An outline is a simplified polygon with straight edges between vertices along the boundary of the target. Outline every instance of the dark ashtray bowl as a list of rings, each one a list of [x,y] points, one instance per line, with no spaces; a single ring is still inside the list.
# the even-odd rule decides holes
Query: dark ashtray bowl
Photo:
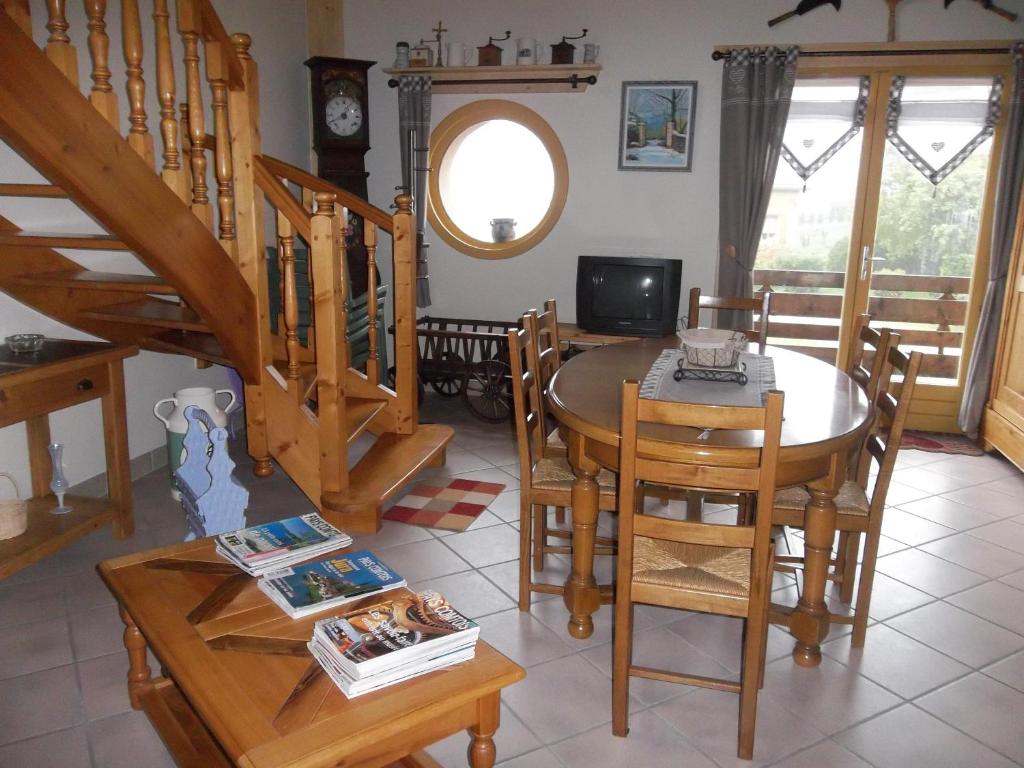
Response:
[[[11,352],[16,354],[37,352],[43,348],[45,337],[41,334],[17,334],[5,337],[5,341]]]

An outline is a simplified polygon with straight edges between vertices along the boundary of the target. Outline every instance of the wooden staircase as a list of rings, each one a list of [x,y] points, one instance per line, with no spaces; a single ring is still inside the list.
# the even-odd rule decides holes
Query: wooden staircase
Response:
[[[51,183],[0,182],[0,214],[5,198],[69,199],[106,231],[97,235],[26,231],[0,215],[0,290],[65,324],[103,338],[235,367],[245,382],[248,449],[261,476],[270,474],[274,458],[327,517],[352,533],[378,530],[382,503],[425,467],[441,465],[452,430],[444,425],[419,425],[416,400],[415,271],[410,197],[398,196],[393,216],[300,169],[260,154],[257,68],[245,34],[227,35],[209,0],[177,0],[175,16],[184,52],[184,101],[178,103],[168,0],[154,0],[150,39],[155,42],[159,129],[150,133],[142,65],[144,35],[137,0],[121,0],[120,9],[130,129],[126,138],[119,133],[119,107],[111,82],[105,0],[85,0],[92,86],[82,94],[64,0],[40,1],[35,12],[45,14],[49,36],[41,48],[32,41],[30,0],[0,0],[0,137]],[[357,216],[367,255],[369,353],[359,370],[352,367],[346,341],[347,247],[351,247],[350,214]],[[153,273],[146,275],[90,271],[64,253],[90,250],[130,252]],[[300,341],[294,253],[297,239],[309,249],[311,327]],[[280,286],[267,286],[264,209],[267,201],[274,210]],[[381,364],[377,330],[382,322],[395,325],[393,383]],[[377,259],[390,242],[390,258],[380,272],[391,275],[390,310],[377,302]],[[349,449],[365,432],[376,436],[373,446],[350,468]],[[280,289],[281,314],[271,332],[268,291]],[[154,132],[159,135],[163,151],[157,163]],[[212,117],[212,134],[206,131],[207,108]]]

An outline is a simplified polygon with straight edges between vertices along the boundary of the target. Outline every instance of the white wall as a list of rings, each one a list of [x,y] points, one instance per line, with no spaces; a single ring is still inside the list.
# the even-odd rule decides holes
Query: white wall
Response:
[[[386,208],[400,179],[397,131],[397,97],[381,70],[393,61],[395,43],[428,37],[440,18],[449,30],[445,39],[475,47],[511,28],[513,40],[502,44],[508,64],[515,37],[535,37],[547,46],[586,27],[591,41],[601,46],[599,83],[582,94],[503,95],[533,108],[551,124],[563,142],[570,167],[570,189],[565,211],[552,233],[531,252],[503,261],[478,260],[458,253],[437,236],[430,234],[431,315],[511,319],[550,296],[557,298],[561,317],[574,318],[576,257],[581,254],[629,254],[677,257],[684,259],[683,291],[695,285],[713,290],[717,249],[719,121],[721,65],[709,58],[714,44],[883,41],[887,30],[887,7],[879,0],[847,0],[838,14],[830,6],[769,29],[766,20],[796,6],[796,0],[593,0],[571,3],[539,0],[345,0],[345,49],[347,56],[379,61],[371,71],[371,150],[367,156],[371,201]],[[693,170],[689,173],[617,171],[617,153],[621,83],[632,80],[698,80]],[[898,33],[901,40],[1011,39],[1023,36],[1024,22],[1009,23],[971,2],[962,0],[944,11],[940,0],[908,0],[899,4]],[[434,95],[432,117],[434,126],[452,110],[477,96]],[[1001,0],[1002,7],[1024,14],[1024,0]]]
[[[302,63],[306,57],[305,3],[301,0],[217,0],[216,8],[228,32],[245,31],[253,37],[252,54],[259,66],[263,149],[301,167],[308,167],[308,74]],[[164,445],[164,428],[151,411],[154,402],[185,386],[227,386],[225,369],[196,370],[189,358],[144,352],[126,361],[128,440],[132,458]],[[51,419],[52,438],[66,444],[64,460],[72,484],[104,471],[99,401],[58,412]],[[98,227],[67,201],[32,201],[0,200],[0,212],[23,228],[76,232],[98,232]],[[55,337],[88,338],[0,293],[0,337],[19,332],[40,332]],[[28,468],[22,424],[0,430],[0,470],[13,472],[26,492],[28,488]],[[145,38],[144,70],[147,83],[147,110],[159,157],[158,107],[153,86],[152,0],[140,2]],[[119,3],[109,4],[112,81],[121,99],[120,115],[126,130],[127,114],[120,49]],[[68,256],[91,268],[128,272],[147,272],[133,257],[115,253],[67,252]],[[91,84],[82,3],[68,3],[72,39],[78,50],[80,79],[84,88]],[[42,178],[0,142],[0,178],[5,182],[43,182]],[[46,39],[44,3],[32,2],[36,43]],[[175,57],[179,101],[184,88],[179,44]]]

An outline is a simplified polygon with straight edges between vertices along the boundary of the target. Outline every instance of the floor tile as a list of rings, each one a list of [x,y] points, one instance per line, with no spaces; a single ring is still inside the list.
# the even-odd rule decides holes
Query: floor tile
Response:
[[[869,617],[874,620],[881,621],[929,603],[935,600],[933,596],[905,584],[882,573],[876,571],[874,579],[869,610]]]
[[[500,466],[517,464],[519,460],[516,444],[511,443],[497,443],[490,445],[484,445],[469,449],[475,455],[484,459],[487,466]]]
[[[1011,476],[1019,472],[1012,463],[1001,457],[990,455],[975,457],[960,455],[953,455],[942,459],[927,466],[928,470],[945,474],[954,475],[963,480],[968,480],[974,483],[982,483]]]
[[[719,664],[738,674],[741,665],[742,643],[742,621],[736,618],[696,613],[686,613],[682,619],[669,625],[670,630],[704,653],[715,659]]]
[[[632,664],[651,668],[737,681],[738,675],[685,641],[678,635],[663,627],[634,632]],[[629,681],[630,694],[644,704],[656,704],[682,694],[693,691],[691,687],[678,684],[631,677]],[[613,644],[594,647],[585,651],[581,655],[611,679],[613,658]]]
[[[579,656],[574,655],[547,662],[531,669],[526,679],[503,691],[503,698],[517,715],[546,745],[611,721],[611,681]]]
[[[519,565],[518,560],[498,564],[479,569],[479,572],[485,576],[513,600],[517,602],[519,595]],[[548,558],[545,570],[539,574],[535,572],[532,578],[534,583],[550,584],[561,587],[565,583],[571,567],[567,560],[557,557]],[[531,592],[530,599],[532,603],[548,601],[558,598],[561,603],[560,595],[540,592]]]
[[[50,766],[62,768],[92,768],[85,728],[81,726],[32,738],[5,746],[0,746],[0,766],[7,768],[33,768],[37,766],[41,768]]]
[[[985,674],[1020,691],[1024,692],[1024,652],[1018,652],[981,670]]]
[[[68,664],[73,660],[67,622],[61,617],[53,620],[37,622],[0,629],[0,679],[13,677]]]
[[[402,575],[408,582],[413,583],[454,573],[469,570],[470,566],[439,540],[432,537],[427,540],[418,541],[389,548],[385,552],[385,559],[389,566]]]
[[[1012,517],[1020,512],[1020,499],[1024,489],[1013,495],[999,490],[991,483],[971,487],[942,494],[942,498],[954,501],[998,518]]]
[[[1004,519],[998,522],[972,529],[967,534],[1011,550],[1020,554],[1024,554],[1024,526],[1013,521]]]
[[[568,631],[569,613],[561,599],[533,603],[530,612],[550,629],[564,639],[576,651],[610,643],[612,639],[613,629],[613,606],[603,604],[593,616],[593,633],[589,638],[579,639],[571,636]],[[650,626],[646,615],[636,614],[634,618],[634,624],[638,631]]]
[[[977,587],[947,598],[948,602],[1020,635],[1024,635],[1024,592],[999,582],[988,582]]]
[[[77,666],[83,701],[87,719],[94,720],[129,711],[131,707],[127,687],[128,659],[126,653],[117,653],[81,661]]]
[[[737,740],[738,698],[736,694],[708,689],[698,689],[693,692],[652,708],[654,712],[664,719],[704,754],[710,757],[722,768],[755,768],[772,764],[781,759],[823,739],[824,734],[788,711],[763,690],[759,695],[756,722],[753,760],[740,760],[737,755]]]
[[[1000,581],[1015,587],[1024,591],[1024,569],[1013,574],[1010,574],[1001,578]]]
[[[62,590],[62,578],[58,576],[29,582],[11,583],[0,581],[0,627],[9,627],[27,623],[64,617],[66,615]]]
[[[116,607],[111,606],[74,611],[69,614],[70,632],[75,659],[79,661],[124,651],[123,638],[124,626],[120,620]]]
[[[857,649],[851,648],[849,637],[823,644],[822,651],[852,670],[906,699],[910,699],[970,673],[971,668],[926,646],[919,642],[883,624],[878,624],[868,628],[864,648]]]
[[[909,513],[948,527],[961,531],[996,521],[1000,517],[973,505],[966,505],[952,499],[941,496],[932,496],[927,498],[901,504],[899,508]]]
[[[497,763],[498,768],[562,768],[562,764],[548,748],[543,748],[509,760]],[[498,759],[501,760],[501,753],[499,752]]]
[[[418,591],[426,589],[434,589],[442,594],[467,617],[474,619],[513,607],[515,603],[498,588],[476,571],[467,571],[446,576],[427,579],[417,583],[412,587]]]
[[[882,533],[886,536],[909,545],[915,546],[951,535],[956,532],[953,528],[933,522],[922,517],[908,513],[899,508],[894,507],[886,510],[883,516]]]
[[[1024,555],[1012,551],[964,533],[927,543],[921,546],[921,550],[991,578],[996,578],[1024,568]]]
[[[973,674],[919,699],[915,703],[929,713],[975,738],[1018,763],[1024,763],[1024,728],[1021,723],[1024,712],[1024,693],[981,674]]]
[[[625,737],[615,737],[609,723],[556,744],[551,749],[567,768],[621,768],[625,766],[652,766],[665,764],[670,757],[670,763],[691,768],[715,768],[715,763],[700,752],[664,720],[650,711],[631,714],[629,721],[629,734]]]
[[[458,533],[444,538],[444,543],[474,567],[478,568],[519,559],[519,533],[505,524],[501,525]]]
[[[514,608],[481,618],[478,622],[481,628],[481,637],[501,652],[523,667],[531,667],[572,653],[573,649],[568,642],[529,613]]]
[[[353,538],[356,546],[373,550],[379,552],[394,547],[434,538],[428,528],[403,523],[389,520],[383,520],[381,530],[374,534],[355,534]]]
[[[142,766],[149,768],[175,768],[175,762],[150,724],[144,712],[132,711],[104,719],[90,722],[88,727],[89,739],[96,766],[107,768],[138,768]]]
[[[968,766],[991,768],[1010,768],[1013,763],[987,747],[910,704],[907,704],[835,737],[837,742],[860,756],[877,768],[908,768],[914,766],[933,768],[964,768]]]
[[[889,626],[973,668],[978,668],[1024,648],[1024,638],[1012,632],[944,602],[936,602],[885,621]]]
[[[910,586],[937,597],[942,597],[968,588],[985,581],[983,576],[916,549],[911,549],[882,557],[877,560],[876,570]]]
[[[494,738],[496,751],[496,761],[509,760],[525,753],[529,753],[542,746],[539,741],[505,703],[501,705],[500,724]],[[455,768],[461,768],[467,764],[466,757],[471,740],[468,733],[463,730],[427,747],[428,754],[443,765]]]
[[[488,510],[506,522],[514,522],[519,520],[520,512],[520,494],[517,489],[516,491],[504,491],[488,506]]]
[[[999,492],[1016,498],[1019,500],[1024,493],[1024,474],[1019,472],[1010,476],[984,484],[984,488],[995,490]]]
[[[822,768],[826,766],[830,768],[871,768],[870,765],[832,740],[827,740],[775,764],[774,768]]]
[[[0,744],[18,741],[53,731],[65,729],[83,723],[84,713],[74,667],[69,665],[0,681]]]
[[[895,475],[894,478],[890,483],[886,496],[886,504],[893,506],[898,506],[904,503],[918,500],[926,498],[932,495],[934,491],[924,490],[901,483]]]
[[[893,480],[903,485],[918,489],[925,492],[929,495],[944,493],[977,484],[977,481],[935,471],[931,471],[934,463],[920,467],[915,467],[899,470],[893,473]]]
[[[901,703],[900,699],[865,677],[827,657],[823,657],[820,666],[808,669],[794,664],[791,659],[782,659],[767,665],[765,675],[765,690],[769,692],[773,700],[824,733],[833,734]]]

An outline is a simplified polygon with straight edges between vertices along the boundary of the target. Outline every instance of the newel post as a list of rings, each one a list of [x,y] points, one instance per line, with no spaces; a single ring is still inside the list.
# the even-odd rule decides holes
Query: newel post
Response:
[[[395,385],[398,398],[396,418],[398,434],[411,434],[415,431],[418,420],[418,407],[416,391],[417,362],[416,314],[415,295],[416,273],[415,253],[416,235],[412,209],[412,196],[400,193],[395,199],[396,211],[393,217],[394,298],[395,330],[394,340],[395,350]]]
[[[317,192],[315,196],[316,210],[311,220],[310,271],[313,282],[313,298],[316,333],[315,341],[320,457],[321,492],[325,494],[345,490],[348,484],[347,463],[347,435],[344,430],[345,418],[344,384],[345,364],[344,299],[342,265],[338,245],[341,233],[335,193]]]

